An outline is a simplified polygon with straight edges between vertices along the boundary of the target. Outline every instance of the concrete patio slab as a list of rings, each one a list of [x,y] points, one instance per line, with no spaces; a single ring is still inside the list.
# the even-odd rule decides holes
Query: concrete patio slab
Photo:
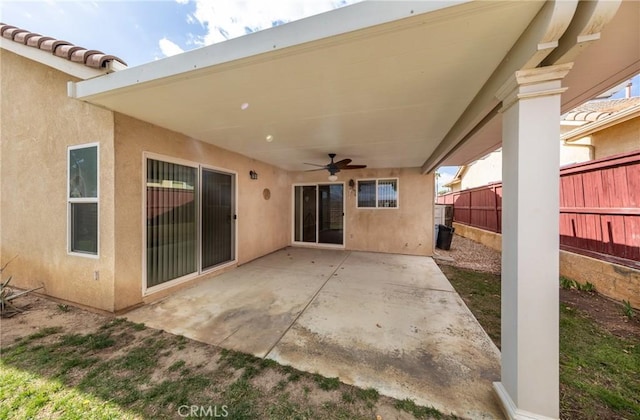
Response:
[[[289,248],[271,254],[204,282],[178,292],[170,297],[127,313],[125,317],[134,322],[142,322],[151,327],[161,329],[199,341],[263,357],[277,342],[332,274],[347,256],[347,252]]]
[[[499,352],[432,259],[425,257],[318,249],[286,248],[175,294],[163,300],[127,313],[128,319],[201,341],[275,360],[302,370],[339,378],[344,382],[365,388],[372,387],[389,396],[414,399],[418,404],[426,405],[467,418],[502,418],[501,412],[494,395],[491,383],[500,379],[500,357]]]

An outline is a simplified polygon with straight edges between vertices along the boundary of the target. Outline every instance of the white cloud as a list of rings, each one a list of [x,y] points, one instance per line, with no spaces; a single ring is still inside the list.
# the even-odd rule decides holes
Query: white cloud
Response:
[[[451,181],[454,177],[457,171],[458,167],[448,167],[441,167],[436,170],[441,176],[437,179],[438,189],[444,189],[443,185]]]
[[[165,37],[159,40],[159,46],[162,53],[167,57],[182,53],[184,50],[176,44]]]
[[[186,4],[190,1],[188,0],[176,0],[176,3],[181,4]]]
[[[354,3],[360,0],[343,0],[339,1],[325,0],[304,1],[294,0],[282,0],[266,2],[262,0],[219,0],[215,2],[208,0],[194,0],[196,7],[193,18],[207,29],[207,33],[200,39],[199,45],[208,45],[244,35],[248,33],[270,28],[274,26],[325,12],[349,4]]]

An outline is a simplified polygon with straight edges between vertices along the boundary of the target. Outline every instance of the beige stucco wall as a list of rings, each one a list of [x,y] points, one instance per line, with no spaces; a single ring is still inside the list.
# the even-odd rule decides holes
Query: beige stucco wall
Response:
[[[502,154],[501,149],[499,149],[470,164],[462,176],[460,186],[460,190],[468,189],[486,185],[492,182],[501,181],[502,177]]]
[[[560,152],[560,167],[592,160],[594,155],[594,148],[591,144],[589,138],[585,138],[571,143],[561,143]]]
[[[368,169],[344,171],[338,174],[338,182],[345,182],[345,249],[356,250],[430,256],[433,252],[433,233],[434,181],[433,174],[422,175],[419,168],[404,168],[400,169]],[[399,190],[399,207],[395,209],[358,209],[356,205],[356,191],[348,186],[349,180],[368,179],[375,178],[398,178]],[[293,174],[293,183],[327,183],[328,172],[323,171],[315,172],[297,172]],[[292,205],[292,197],[289,196],[290,209]]]
[[[115,169],[116,197],[116,212],[115,235],[117,242],[115,264],[118,275],[115,282],[116,311],[142,303],[143,250],[143,153],[148,152],[237,172],[237,235],[238,263],[242,264],[286,246],[290,243],[291,194],[289,173],[270,165],[120,114],[115,114],[115,141],[116,165]],[[250,169],[259,173],[258,180],[251,180],[249,176]],[[271,191],[270,200],[264,198],[263,191],[266,187]]]
[[[6,275],[13,275],[12,285],[27,288],[44,285],[44,293],[54,297],[109,311],[113,310],[113,252],[114,244],[112,230],[114,217],[113,184],[113,116],[110,112],[67,97],[66,84],[73,77],[4,50],[0,50],[1,127],[0,140],[2,163],[0,170],[1,218],[0,244],[2,264],[17,255],[7,268]],[[100,169],[99,226],[100,232],[100,257],[91,258],[67,254],[67,146],[94,142],[99,142]],[[98,280],[93,279],[97,270]]]
[[[595,148],[595,160],[616,154],[624,153],[634,151],[640,149],[640,116],[595,133],[591,134],[591,141]]]

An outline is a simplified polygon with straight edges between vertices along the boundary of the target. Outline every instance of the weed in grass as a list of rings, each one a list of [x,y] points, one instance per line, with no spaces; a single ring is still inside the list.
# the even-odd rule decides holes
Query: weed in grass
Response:
[[[98,350],[113,346],[115,344],[115,340],[111,338],[109,333],[99,333],[97,334],[85,334],[87,335],[75,334],[67,335],[63,336],[60,343],[62,346],[79,347],[84,347],[91,350]]]
[[[139,373],[151,369],[157,365],[156,353],[152,347],[142,346],[131,349],[126,355],[124,355],[118,359],[118,364],[120,368],[130,370]]]
[[[319,388],[323,390],[328,391],[336,389],[341,385],[338,377],[331,378],[327,378],[316,373],[313,376],[314,381],[318,384]]]
[[[271,359],[259,359],[260,361],[260,365],[262,369],[269,368],[276,368],[279,366],[278,363]]]
[[[352,392],[348,391],[344,391],[342,394],[342,401],[348,404],[352,404],[355,402],[355,398]]]
[[[280,380],[274,388],[274,389],[278,391],[282,391],[286,388],[288,383],[287,381],[283,379],[284,380]]]
[[[567,290],[571,289],[575,287],[576,287],[576,282],[573,280],[563,276],[561,276],[560,279],[560,287]]]
[[[282,372],[287,375],[287,377],[288,381],[293,382],[299,381],[299,380],[302,376],[301,372],[289,366],[283,366],[281,369]]]
[[[180,369],[185,366],[186,362],[183,360],[179,360],[175,362],[167,369],[170,372],[176,371]]]
[[[121,318],[114,318],[100,327],[101,330],[109,329],[118,326],[128,323],[127,319]]]
[[[588,282],[584,283],[584,284],[576,282],[574,282],[576,288],[581,291],[588,292],[593,292],[595,291],[595,287],[592,283]]]
[[[78,356],[72,356],[62,362],[60,369],[60,375],[63,375],[67,373],[72,369],[76,368],[81,369],[85,369],[97,363],[100,359],[94,357]]]
[[[633,308],[631,305],[629,300],[623,300],[623,313],[628,319],[632,319],[634,317],[635,313]]]
[[[133,323],[132,326],[133,329],[137,331],[141,331],[146,329],[147,328],[145,324],[143,323]]]
[[[320,418],[330,418],[336,420],[346,420],[363,419],[369,417],[364,417],[355,415],[350,409],[350,407],[344,404],[339,405],[332,401],[323,403],[322,407],[324,412],[323,415],[317,416]]]
[[[40,328],[37,332],[32,334],[28,336],[27,337],[25,341],[30,341],[46,337],[50,335],[56,334],[62,331],[62,327],[43,327],[45,328]]]
[[[356,388],[356,389],[355,393],[357,398],[366,402],[370,402],[375,403],[379,400],[380,395],[378,391],[377,390],[373,388],[369,388],[365,389]]]
[[[298,404],[290,400],[288,393],[282,393],[279,397],[276,403],[270,405],[267,409],[267,417],[271,419],[309,419],[317,417],[313,411],[309,408],[304,409]]]
[[[256,401],[262,395],[259,391],[245,379],[241,378],[228,387],[223,394],[223,401],[228,405],[229,415],[230,418],[241,420],[252,420],[259,417],[255,411]]]
[[[254,365],[246,365],[243,369],[242,378],[247,380],[254,377],[255,376],[260,372],[260,369]]]
[[[70,311],[70,309],[68,305],[64,304],[58,304],[57,306],[60,311],[65,313]]]
[[[221,349],[221,361],[227,364],[236,369],[240,369],[255,364],[258,359],[254,356],[247,354],[225,349]]]
[[[404,411],[410,413],[418,419],[425,419],[434,418],[438,419],[442,418],[442,413],[438,410],[432,407],[427,407],[416,405],[412,399],[406,398],[408,399],[400,400],[396,401],[394,405],[396,409]]]
[[[278,364],[271,360],[263,360],[252,355],[225,349],[221,349],[221,360],[223,367],[230,367],[237,370],[243,369],[242,378],[247,380],[257,375],[264,369],[268,367],[274,367]]]

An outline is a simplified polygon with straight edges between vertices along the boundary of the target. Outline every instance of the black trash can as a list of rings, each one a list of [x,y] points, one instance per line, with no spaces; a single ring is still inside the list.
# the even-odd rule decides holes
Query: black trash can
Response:
[[[436,247],[443,250],[448,250],[450,249],[453,236],[455,229],[441,224],[438,225]]]

